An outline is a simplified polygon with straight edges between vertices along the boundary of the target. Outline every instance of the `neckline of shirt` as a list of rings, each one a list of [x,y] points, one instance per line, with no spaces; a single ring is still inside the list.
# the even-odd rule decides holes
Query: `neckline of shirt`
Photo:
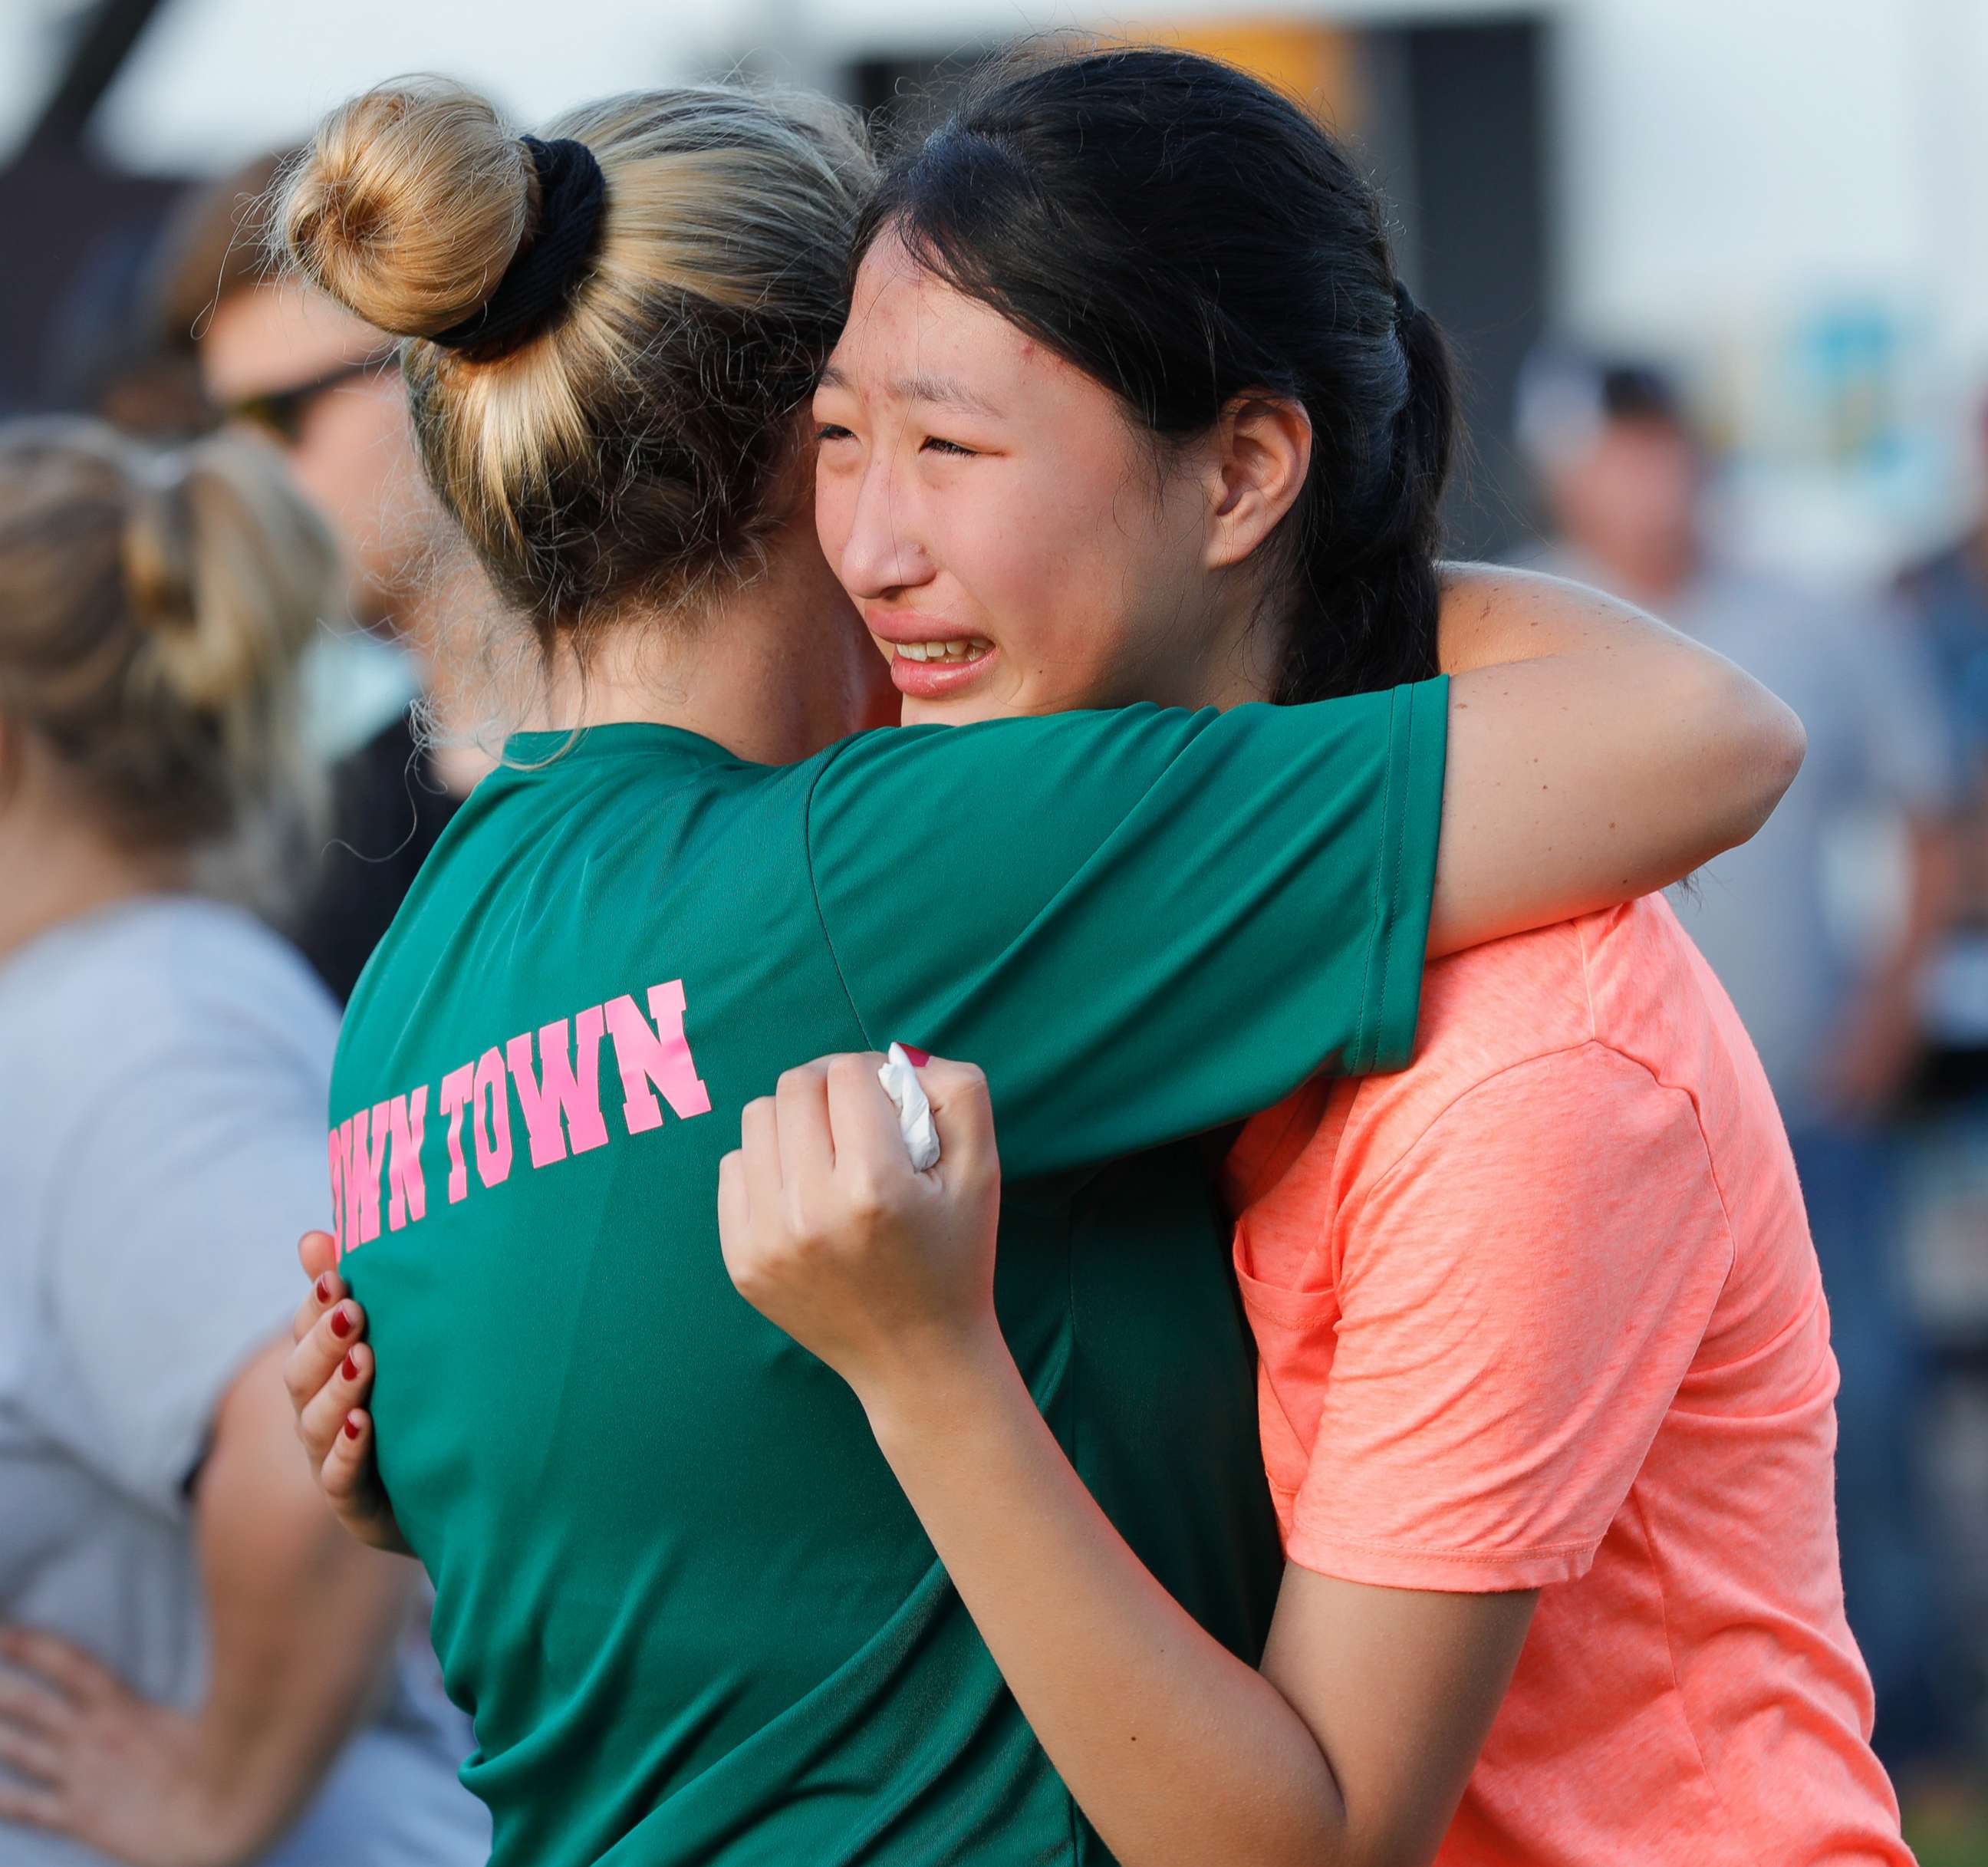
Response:
[[[573,761],[677,748],[708,760],[733,760],[735,756],[714,740],[685,729],[655,722],[617,722],[576,729],[522,731],[511,733],[504,742],[500,769],[516,778],[553,774]]]

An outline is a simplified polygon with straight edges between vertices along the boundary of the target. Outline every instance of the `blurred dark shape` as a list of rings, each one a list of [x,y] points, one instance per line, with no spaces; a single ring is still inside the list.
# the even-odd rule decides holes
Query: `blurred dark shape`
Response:
[[[1678,384],[1657,364],[1564,347],[1537,353],[1521,374],[1516,431],[1539,475],[1558,540],[1541,567],[1628,597],[1749,670],[1795,708],[1810,736],[1807,765],[1774,817],[1753,842],[1716,860],[1675,898],[1678,911],[1746,1023],[1782,1108],[1823,1273],[1842,1384],[1838,1402],[1839,1523],[1847,1605],[1878,1691],[1877,1747],[1894,1772],[1952,1752],[1961,1696],[1938,1586],[1949,1565],[1934,1545],[1922,1472],[1930,1360],[1907,1300],[1898,1116],[1925,1043],[1920,996],[1952,919],[1959,771],[1937,688],[1915,631],[1882,600],[1831,594],[1728,563],[1712,544],[1706,521],[1716,485]],[[1905,898],[1888,903],[1897,929],[1882,952],[1865,951],[1843,925],[1834,886],[1848,831],[1876,814],[1898,824],[1910,860]],[[1866,872],[1864,891],[1878,895],[1883,881]]]
[[[110,174],[77,154],[29,152],[0,176],[0,240],[8,253],[7,289],[0,294],[0,415],[26,411],[86,411],[113,397],[113,386],[126,371],[124,358],[147,358],[149,343],[136,291],[144,251],[176,189],[171,181]],[[188,406],[180,391],[169,387],[159,395],[164,411],[162,431],[187,431],[178,418]]]
[[[1598,381],[1599,398],[1604,418],[1613,421],[1665,421],[1682,423],[1683,413],[1673,387],[1664,376],[1648,366],[1631,364],[1608,367],[1603,370]]]
[[[1609,424],[1648,424],[1673,434],[1696,452],[1697,445],[1679,387],[1665,370],[1648,360],[1611,358],[1560,342],[1538,346],[1528,355],[1517,377],[1514,432],[1536,471],[1543,471],[1553,458],[1593,439]]]
[[[185,189],[144,225],[120,228],[104,235],[71,282],[53,322],[47,369],[50,395],[57,404],[96,414],[129,432],[164,440],[183,438],[213,428],[221,418],[205,393],[199,364],[198,332],[219,298],[254,281],[267,266],[251,211],[272,182],[285,152],[279,151],[220,180]]]
[[[24,411],[128,406],[150,432],[188,432],[184,370],[154,367],[136,286],[145,249],[178,185],[172,179],[125,175],[103,167],[84,140],[91,116],[160,5],[160,0],[105,0],[79,15],[63,68],[15,161],[0,174],[0,243],[7,252],[7,291],[0,293],[0,415]]]
[[[1938,964],[1929,999],[1929,1047],[1920,1087],[1927,1098],[1941,1103],[1988,1103],[1988,491],[1963,536],[1901,574],[1898,594],[1922,633],[1939,675],[1939,690],[1967,764],[1969,789],[1959,840],[1960,874],[1956,923]],[[1988,465],[1988,402],[1977,414],[1978,444]]]
[[[260,207],[282,170],[300,153],[294,146],[269,151],[223,175],[184,190],[166,223],[154,262],[152,292],[164,327],[193,353],[207,318],[221,300],[268,277],[270,269]]]
[[[91,117],[136,45],[161,7],[162,0],[99,0],[94,8],[81,14],[66,66],[44,104],[42,113],[28,140],[30,149],[74,148],[80,145]]]
[[[1604,421],[1671,421],[1684,426],[1684,408],[1669,378],[1649,364],[1606,364],[1594,378],[1594,397]]]
[[[176,178],[128,175],[103,166],[86,142],[90,118],[161,5],[161,0],[110,0],[82,14],[68,59],[15,162],[0,175],[0,237],[9,250],[8,292],[0,298],[0,413],[32,408],[95,413],[128,431],[162,440],[185,439],[215,424],[201,387],[195,327],[218,297],[249,277],[263,264],[260,242],[226,208],[260,197],[273,179],[278,157],[266,158],[221,181],[189,189]]]
[[[174,343],[149,295],[152,251],[157,239],[156,227],[120,227],[104,236],[89,254],[63,297],[54,318],[46,364],[46,400],[53,407],[97,414],[129,433],[164,441],[188,438],[212,427],[190,347]]]
[[[321,979],[343,1003],[349,998],[367,962],[394,917],[424,863],[466,795],[450,787],[418,734],[413,711],[400,714],[336,766],[332,779],[334,835],[321,852],[316,885],[292,932]]]
[[[349,610],[367,629],[407,651],[425,693],[434,696],[445,656],[441,614],[458,593],[442,589],[428,560],[434,543],[391,340],[281,275],[270,258],[267,223],[272,186],[302,151],[296,146],[271,151],[228,174],[187,191],[154,252],[146,299],[175,353],[184,352],[216,420],[257,430],[281,448],[292,477],[337,535],[347,567]],[[332,775],[332,818],[310,892],[289,931],[335,996],[346,1000],[426,857],[485,763],[475,753],[435,752],[422,735],[414,707],[398,712],[337,764]]]
[[[1959,830],[1956,920],[1934,962],[1924,1000],[1929,1042],[1918,1082],[1913,1134],[1915,1256],[1922,1302],[1938,1355],[1942,1381],[1932,1444],[1956,1563],[1950,1589],[1978,1680],[1988,1673],[1988,489],[1960,537],[1901,573],[1898,596],[1923,637],[1939,674],[1940,694],[1966,759],[1970,790]],[[1978,442],[1988,465],[1988,405],[1978,413]]]
[[[1441,323],[1460,359],[1469,457],[1448,501],[1449,550],[1458,556],[1488,556],[1510,550],[1524,533],[1522,516],[1528,477],[1512,431],[1510,414],[1518,372],[1552,316],[1554,142],[1554,31],[1548,17],[1428,20],[1369,34],[1368,56],[1378,101],[1372,144],[1386,191],[1398,205],[1405,235],[1402,269],[1421,304]]]

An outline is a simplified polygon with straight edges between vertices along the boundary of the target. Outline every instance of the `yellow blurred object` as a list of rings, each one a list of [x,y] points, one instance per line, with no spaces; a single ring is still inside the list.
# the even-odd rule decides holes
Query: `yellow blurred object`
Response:
[[[1295,20],[1236,19],[1172,22],[1150,34],[1150,42],[1172,45],[1232,63],[1306,100],[1341,134],[1357,134],[1364,119],[1366,99],[1358,62],[1357,36],[1351,31]]]

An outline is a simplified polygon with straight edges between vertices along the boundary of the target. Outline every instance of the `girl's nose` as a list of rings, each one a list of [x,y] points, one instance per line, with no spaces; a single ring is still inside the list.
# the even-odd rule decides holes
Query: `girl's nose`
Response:
[[[873,599],[924,583],[932,575],[932,564],[918,537],[915,516],[904,500],[897,496],[888,465],[881,460],[873,462],[864,474],[854,502],[850,530],[837,567],[844,587],[857,599]]]

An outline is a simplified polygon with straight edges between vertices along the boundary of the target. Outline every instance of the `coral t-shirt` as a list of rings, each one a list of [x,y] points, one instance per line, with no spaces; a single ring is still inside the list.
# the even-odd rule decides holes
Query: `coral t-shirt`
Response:
[[[1522,1659],[1439,1859],[1441,1865],[1908,1862],[1892,1790],[1870,1748],[1871,1687],[1844,1615],[1832,1493],[1837,1375],[1818,1271],[1783,1128],[1749,1040],[1716,979],[1662,900],[1649,900],[1455,955],[1428,969],[1417,1060],[1397,1076],[1313,1084],[1249,1125],[1228,1162],[1239,1278],[1259,1346],[1263,1446],[1290,1561],[1361,1584],[1449,1591],[1542,1591]]]

